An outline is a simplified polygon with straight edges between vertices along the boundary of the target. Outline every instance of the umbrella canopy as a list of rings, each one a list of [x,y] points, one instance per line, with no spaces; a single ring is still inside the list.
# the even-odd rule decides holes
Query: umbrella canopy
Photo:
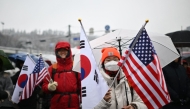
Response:
[[[12,54],[8,56],[9,59],[16,63],[17,60],[20,60],[24,62],[26,59],[27,54],[25,53],[15,53],[17,54]],[[37,62],[39,58],[40,57],[35,56],[37,55],[29,54],[31,58],[35,61],[36,64]],[[45,61],[45,66],[48,67],[49,66]]]
[[[190,52],[182,52],[181,56],[183,60],[186,60],[189,64],[190,60]]]
[[[14,68],[7,56],[2,49],[1,51],[0,49],[0,59],[2,60],[3,64],[3,69],[6,70],[14,69]]]
[[[110,33],[98,38],[91,41],[90,42],[91,47],[97,63],[100,64],[101,54],[101,49],[105,47],[115,47],[119,49],[120,48],[121,48],[123,55],[125,51],[126,51],[136,35],[137,35],[138,31],[130,30],[125,30],[121,29]],[[179,55],[170,38],[165,36],[165,35],[160,34],[148,33],[150,38],[151,39],[154,46],[157,54],[159,58],[162,67],[163,67],[175,59],[179,57]],[[79,53],[75,55],[74,62],[73,70],[80,71],[80,53]]]
[[[165,34],[168,36],[172,39],[173,42],[176,47],[190,47],[190,31],[186,30],[182,31],[177,31]]]
[[[24,62],[26,58],[27,54],[25,53],[15,53],[17,54],[12,54],[7,57],[14,62],[16,62],[16,60],[20,60]],[[30,56],[36,63],[38,61],[38,57],[34,55],[30,54]]]

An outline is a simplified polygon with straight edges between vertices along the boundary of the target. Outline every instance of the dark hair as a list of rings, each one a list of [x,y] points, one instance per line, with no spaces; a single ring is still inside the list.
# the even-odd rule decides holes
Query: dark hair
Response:
[[[178,62],[177,63],[181,64],[181,56],[180,51],[177,47],[176,49],[180,56],[178,59]]]
[[[3,62],[1,58],[0,61],[0,65],[3,66]]]
[[[101,66],[104,71],[105,71],[105,66],[103,61],[101,65]]]
[[[0,71],[4,71],[3,66],[3,62],[1,58],[0,60]]]
[[[17,59],[16,62],[16,68],[17,66],[20,70],[22,68],[21,64],[24,64],[24,61]]]
[[[61,49],[58,49],[55,51],[56,57],[61,58],[58,54],[58,51]],[[68,51],[67,49],[68,53],[66,57],[65,58],[69,57],[71,52],[69,48]]]

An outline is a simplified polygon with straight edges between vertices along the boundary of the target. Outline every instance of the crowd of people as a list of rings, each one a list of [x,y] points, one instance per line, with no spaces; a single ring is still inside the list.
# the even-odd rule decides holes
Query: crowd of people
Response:
[[[36,86],[35,90],[30,98],[23,100],[16,104],[11,101],[11,96],[14,90],[14,85],[16,85],[20,72],[24,62],[19,60],[16,61],[16,65],[20,70],[14,76],[10,77],[4,75],[3,62],[0,58],[0,109],[37,109],[38,99],[42,99],[42,107],[39,109],[81,109],[82,98],[81,97],[81,84],[80,73],[72,70],[73,65],[73,61],[70,43],[62,41],[56,44],[55,48],[55,52],[57,63],[53,64],[48,68],[49,74],[44,79],[40,86]],[[121,70],[117,64],[121,57],[117,49],[112,47],[102,49],[101,67],[100,71],[109,86],[113,82],[113,78],[117,78],[112,87],[110,88],[102,99],[94,109],[148,109],[147,107],[140,97],[136,92],[131,86],[124,74]],[[190,76],[188,64],[186,63],[181,64],[181,58],[179,58],[170,63],[163,68],[163,72],[165,79],[168,91],[172,101],[168,104],[162,107],[164,109],[190,109]],[[119,70],[119,75],[115,76]],[[113,67],[109,67],[110,64]],[[116,95],[120,94],[120,96]]]

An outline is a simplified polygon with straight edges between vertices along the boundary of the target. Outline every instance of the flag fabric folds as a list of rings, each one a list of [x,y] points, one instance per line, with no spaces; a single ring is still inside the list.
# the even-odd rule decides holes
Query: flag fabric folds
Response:
[[[150,109],[157,109],[169,103],[170,102],[170,98],[166,85],[161,66],[157,55],[153,45],[145,29],[141,32],[139,39],[138,37],[136,44],[134,41],[137,37],[137,36],[129,46],[131,50],[125,52],[125,57],[124,55],[118,64],[120,66],[121,66],[129,82],[137,93],[141,98],[147,106]],[[133,48],[131,48],[131,47],[134,42],[135,44]]]
[[[15,87],[12,98],[12,101],[15,103],[19,103],[19,99],[22,94],[24,88],[30,76],[30,75],[32,72],[34,68],[36,63],[34,62],[32,58],[31,58],[28,54],[24,63],[19,76],[16,84]]]
[[[41,56],[40,57],[37,63],[34,68],[33,72],[31,73],[27,83],[25,87],[24,88],[22,95],[20,98],[20,100],[26,99],[30,97],[32,94],[35,88],[35,86],[37,86],[44,78],[48,73],[47,68],[46,69],[45,64]]]
[[[82,27],[80,37],[80,52],[81,72],[82,96],[82,109],[93,109],[103,98],[105,94],[108,90],[108,86],[107,86],[106,82],[99,71],[94,57],[89,43],[87,39],[84,31]]]

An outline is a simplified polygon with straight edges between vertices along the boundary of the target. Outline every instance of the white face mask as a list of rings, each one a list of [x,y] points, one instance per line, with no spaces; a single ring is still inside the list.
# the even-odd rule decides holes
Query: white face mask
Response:
[[[119,66],[117,64],[119,63],[116,61],[109,61],[111,62],[106,62],[108,63],[104,64],[106,70],[113,71],[118,71],[119,70]]]

